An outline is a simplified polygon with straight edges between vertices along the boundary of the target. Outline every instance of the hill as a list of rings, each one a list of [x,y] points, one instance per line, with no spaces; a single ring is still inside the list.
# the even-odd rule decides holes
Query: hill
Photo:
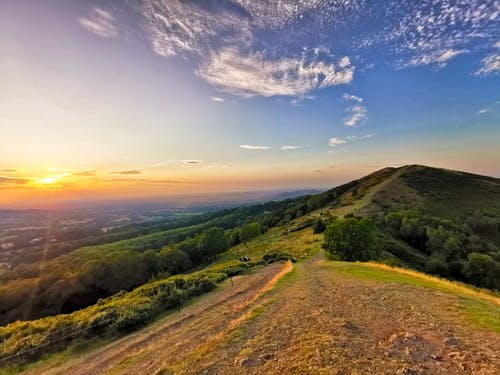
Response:
[[[494,374],[500,364],[497,354],[500,347],[500,299],[485,293],[416,273],[377,265],[325,261],[322,253],[317,253],[314,257],[299,263],[295,267],[272,265],[255,272],[225,281],[216,291],[194,301],[180,311],[168,314],[151,326],[103,346],[69,352],[63,356],[53,357],[27,370],[28,374],[87,374],[91,373],[112,374],[146,373],[155,374],[342,374],[346,373],[423,374],[456,374],[471,373]]]
[[[399,168],[387,168],[322,193],[283,201],[225,210],[171,229],[128,240],[79,249],[54,261],[57,269],[71,269],[71,274],[62,278],[56,290],[65,291],[65,285],[71,285],[71,293],[78,293],[98,285],[104,287],[130,285],[125,290],[89,305],[76,308],[69,314],[10,324],[0,328],[0,358],[10,371],[27,370],[31,367],[15,367],[24,362],[32,362],[42,355],[69,347],[63,354],[33,365],[35,373],[88,372],[207,373],[344,373],[353,366],[361,373],[460,373],[466,369],[488,373],[499,364],[492,353],[499,350],[500,309],[497,294],[400,268],[392,268],[378,264],[363,264],[325,261],[320,249],[323,238],[321,229],[345,215],[367,217],[375,223],[382,251],[379,262],[414,269],[492,289],[498,289],[499,252],[498,247],[500,179],[420,166],[406,166]],[[273,262],[292,258],[300,260],[288,277]],[[155,320],[151,327],[101,348],[100,344],[112,341]],[[128,284],[133,267],[143,278]],[[53,294],[53,302],[66,301],[64,294]],[[192,298],[216,288],[214,292],[188,303]],[[246,264],[236,260],[247,255],[252,261]],[[208,238],[224,238],[218,247]],[[155,265],[148,272],[139,263]],[[95,350],[88,351],[88,343],[99,344]],[[481,338],[487,340],[483,348],[480,343]],[[180,313],[170,310],[183,307]]]

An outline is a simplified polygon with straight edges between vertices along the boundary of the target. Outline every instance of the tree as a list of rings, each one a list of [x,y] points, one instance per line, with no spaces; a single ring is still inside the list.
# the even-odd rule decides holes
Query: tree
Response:
[[[223,252],[227,250],[228,246],[228,241],[226,237],[225,233],[223,229],[219,227],[213,227],[203,231],[199,239],[201,248],[203,252],[207,258],[216,258],[218,254]]]
[[[468,279],[474,284],[478,286],[482,286],[494,289],[500,289],[500,279],[497,277],[500,273],[500,263],[496,262],[492,257],[486,254],[474,253],[470,253],[468,257],[469,266],[467,272]]]
[[[425,268],[425,272],[431,274],[438,275],[444,277],[448,276],[448,267],[446,263],[442,260],[438,258],[432,258],[426,263]]]
[[[428,228],[427,233],[428,239],[426,245],[429,253],[434,254],[443,254],[444,250],[444,245],[446,241],[450,234],[441,226],[436,229]]]
[[[365,218],[348,217],[334,222],[330,224],[325,232],[323,247],[333,254],[338,254],[343,260],[350,261],[366,261],[375,259],[379,256],[380,250],[378,242],[376,225],[369,219]]]
[[[177,249],[187,254],[189,257],[193,265],[196,265],[200,263],[204,260],[204,255],[201,249],[200,242],[197,236],[194,238],[190,238],[186,239],[177,245]]]
[[[459,238],[455,235],[450,235],[447,239],[444,244],[444,250],[446,257],[458,257],[459,254],[462,249],[463,245]]]
[[[166,248],[160,252],[160,261],[162,270],[165,270],[172,274],[184,272],[191,268],[192,264],[190,258],[186,253],[175,248]]]
[[[246,224],[241,227],[239,236],[241,241],[245,243],[250,240],[258,236],[262,233],[262,229],[260,224],[256,222],[252,223],[250,223]]]

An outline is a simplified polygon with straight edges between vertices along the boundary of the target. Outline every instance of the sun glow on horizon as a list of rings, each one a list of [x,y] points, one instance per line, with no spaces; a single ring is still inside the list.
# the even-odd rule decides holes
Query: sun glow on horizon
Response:
[[[34,179],[34,183],[35,182],[37,186],[46,186],[57,187],[58,185],[61,181],[62,180],[70,174],[65,173],[64,174],[52,175],[50,175],[39,178]]]

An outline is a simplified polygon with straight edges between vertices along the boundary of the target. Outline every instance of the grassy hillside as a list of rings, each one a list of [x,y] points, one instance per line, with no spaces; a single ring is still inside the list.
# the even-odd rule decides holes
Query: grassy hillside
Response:
[[[404,373],[424,369],[426,374],[494,373],[499,364],[496,354],[500,348],[499,330],[500,300],[492,294],[416,272],[369,263],[327,262],[320,251],[313,257],[296,263],[292,271],[271,266],[254,270],[251,274],[224,281],[220,288],[184,307],[182,311],[169,314],[149,327],[103,346],[87,348],[81,346],[28,367],[10,367],[7,371],[25,370],[29,374],[90,373],[117,374],[137,373],[176,374],[222,373],[227,374],[281,374]],[[306,229],[291,239],[288,245],[300,249],[311,239],[319,238]],[[256,239],[248,244],[247,252],[261,247]]]
[[[367,176],[313,196],[231,209],[211,214],[201,222],[122,241],[79,249],[49,262],[42,278],[20,278],[0,288],[0,305],[7,306],[2,301],[15,301],[11,295],[32,306],[39,302],[53,301],[54,308],[41,316],[57,314],[69,295],[81,297],[86,292],[113,287],[108,291],[76,309],[68,315],[56,315],[38,320],[13,323],[0,328],[0,351],[5,357],[28,350],[27,355],[19,358],[35,358],[40,352],[31,348],[47,344],[42,351],[59,350],[74,340],[61,332],[71,335],[85,329],[84,341],[96,337],[114,337],[154,319],[167,309],[179,306],[187,299],[212,288],[227,277],[246,270],[236,259],[247,255],[257,266],[278,259],[307,259],[320,251],[324,228],[345,215],[368,217],[376,226],[380,255],[379,262],[411,268],[450,279],[492,289],[500,289],[500,252],[498,246],[500,219],[498,204],[500,200],[500,180],[476,175],[420,166],[408,166],[399,168],[386,168]],[[447,282],[419,274],[372,264],[337,263],[331,266],[332,272],[363,278],[414,285],[450,293],[464,299],[462,307],[473,321],[489,329],[498,329],[498,300],[494,294],[466,287],[462,284]],[[30,290],[30,282],[37,287],[31,293],[15,295],[16,291]],[[189,275],[174,276],[177,272]],[[97,298],[108,297],[96,303]]]

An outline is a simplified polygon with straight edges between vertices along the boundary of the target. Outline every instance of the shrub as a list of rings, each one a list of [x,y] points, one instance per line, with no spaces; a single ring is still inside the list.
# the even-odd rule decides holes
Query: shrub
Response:
[[[347,217],[336,221],[329,225],[325,233],[323,247],[329,252],[338,254],[342,260],[351,261],[366,261],[375,259],[379,256],[380,252],[377,235],[377,230],[374,224],[370,219],[366,218]]]
[[[448,267],[446,263],[442,260],[438,258],[432,258],[426,263],[425,268],[425,272],[431,274],[438,275],[444,277],[448,276]]]
[[[287,253],[280,251],[271,251],[273,252],[268,252],[262,256],[262,260],[267,264],[268,264],[279,261],[283,261],[292,260],[290,261],[297,262],[295,261],[297,260]]]
[[[313,226],[313,233],[317,234],[322,233],[326,230],[326,224],[320,219],[318,219],[314,221]]]
[[[474,253],[470,253],[468,257],[469,266],[467,272],[467,279],[474,284],[480,286],[482,285],[494,289],[500,289],[500,279],[497,277],[500,273],[500,263],[496,262],[492,257],[486,254]]]

